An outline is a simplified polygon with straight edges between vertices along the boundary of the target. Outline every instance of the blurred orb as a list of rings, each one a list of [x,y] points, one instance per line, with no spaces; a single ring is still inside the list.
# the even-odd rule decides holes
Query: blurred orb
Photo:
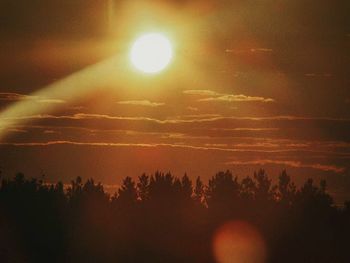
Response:
[[[255,227],[245,222],[241,221],[233,221],[226,223],[217,229],[214,235],[213,240],[213,250],[216,262],[221,263],[264,263],[266,259],[266,248],[265,243],[262,237]]]
[[[145,73],[150,73],[150,74],[159,72],[167,66],[171,60],[173,55],[172,46],[168,38],[161,34],[157,33],[150,33],[142,36],[137,39],[134,43],[131,50],[131,61],[134,66],[139,70]]]

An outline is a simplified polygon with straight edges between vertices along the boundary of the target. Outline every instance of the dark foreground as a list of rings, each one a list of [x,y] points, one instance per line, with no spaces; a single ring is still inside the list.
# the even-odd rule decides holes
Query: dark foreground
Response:
[[[346,203],[343,209],[335,207],[331,197],[327,194],[325,181],[316,187],[310,179],[301,188],[296,188],[286,173],[282,172],[277,185],[273,186],[265,172],[261,170],[252,177],[248,177],[240,181],[229,172],[219,172],[204,186],[199,177],[193,184],[187,176],[176,178],[169,174],[157,173],[151,176],[141,175],[135,183],[131,178],[125,178],[123,184],[115,195],[109,196],[104,190],[102,185],[90,180],[84,182],[78,177],[67,189],[60,183],[49,185],[40,180],[26,179],[20,173],[14,179],[3,179],[0,186],[0,262],[198,262],[281,262],[285,263],[306,262],[310,263],[335,262],[350,262],[350,203]]]

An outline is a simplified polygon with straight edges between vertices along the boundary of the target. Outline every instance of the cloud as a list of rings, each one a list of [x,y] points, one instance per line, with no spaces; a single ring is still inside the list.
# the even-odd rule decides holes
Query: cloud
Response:
[[[243,127],[239,127],[237,128],[213,128],[210,130],[219,131],[277,131],[281,129],[277,128],[257,128]]]
[[[41,103],[45,103],[60,104],[65,103],[65,101],[60,99],[38,99],[37,102]]]
[[[145,148],[166,147],[197,150],[212,151],[220,152],[237,153],[260,153],[267,154],[298,153],[302,152],[309,153],[318,153],[333,154],[337,156],[350,156],[346,153],[339,153],[323,151],[308,150],[290,149],[276,149],[272,150],[266,149],[258,149],[227,148],[217,147],[223,144],[214,144],[210,147],[203,145],[199,145],[185,144],[184,142],[174,143],[120,143],[100,141],[96,142],[86,141],[58,140],[53,141],[39,142],[0,142],[0,145],[5,146],[21,146],[25,147],[59,145],[93,146],[110,147],[147,147]],[[273,160],[258,160],[254,161],[249,161],[243,162],[231,161],[226,164],[239,164],[243,165],[254,164],[259,164],[261,165],[269,163],[280,164],[287,164],[287,161]],[[323,166],[319,164],[315,164],[311,167],[311,165],[301,164],[300,162],[288,161],[290,166],[299,167],[314,168],[317,167],[322,168]],[[181,134],[179,134],[179,135],[181,139]]]
[[[313,164],[309,164],[303,163],[299,161],[283,160],[257,159],[259,160],[239,161],[231,161],[226,163],[226,164],[231,165],[264,165],[268,164],[283,165],[296,168],[308,168],[315,169],[328,172],[342,173],[346,170],[344,169],[346,168],[333,165],[326,165],[317,163]]]
[[[84,106],[72,106],[67,109],[78,111],[80,111],[87,108]]]
[[[3,121],[20,120],[53,120],[57,119],[66,120],[86,120],[93,119],[100,120],[98,119],[105,120],[109,120],[132,121],[144,121],[153,122],[159,124],[174,124],[189,123],[208,122],[227,119],[216,114],[203,114],[195,115],[179,116],[179,118],[159,119],[149,117],[117,116],[104,114],[82,113],[78,113],[73,115],[52,115],[46,114],[38,115],[24,116],[13,118],[3,118],[2,122]]]
[[[43,133],[46,134],[55,134],[59,132],[52,130],[51,130],[44,130]]]
[[[274,49],[266,48],[253,48],[249,50],[252,52],[272,52],[273,50]]]
[[[196,119],[209,118],[218,117],[222,117],[222,115],[213,113],[205,113],[201,114],[190,114],[173,117],[176,119]]]
[[[7,130],[10,132],[19,133],[27,133],[27,130],[25,129],[15,128],[11,128]]]
[[[196,107],[193,107],[189,106],[186,108],[190,111],[198,111],[200,110]]]
[[[65,145],[96,146],[106,146],[125,147],[129,146],[140,147],[154,147],[158,146],[156,144],[152,144],[134,143],[135,144],[129,143],[123,143],[103,142],[80,142],[76,141],[60,140],[56,140],[58,141],[38,142],[22,142],[4,143],[0,143],[0,145],[19,146],[42,146],[61,145]]]
[[[217,96],[221,94],[214,91],[208,90],[184,90],[183,93],[188,95],[192,95],[207,96]]]
[[[128,101],[119,101],[118,104],[127,105],[135,105],[142,106],[153,107],[157,107],[165,105],[165,103],[153,102],[152,102],[148,100],[130,100]]]
[[[208,147],[228,147],[228,144],[222,143],[206,143],[205,146]]]
[[[225,52],[228,53],[237,53],[235,54],[244,53],[248,53],[252,52],[250,53],[261,52],[266,52],[268,53],[273,52],[273,49],[269,48],[257,47],[258,48],[244,49],[226,49]]]
[[[104,142],[77,141],[65,140],[53,140],[55,141],[37,142],[0,142],[0,145],[6,146],[29,147],[41,147],[57,145],[69,145],[82,146],[105,147],[134,147],[151,148],[164,147],[171,148],[186,149],[202,151],[214,151],[218,152],[239,153],[253,153],[251,152],[260,153],[274,153],[291,152],[295,152],[292,150],[264,150],[248,149],[226,148],[226,145],[222,144],[211,144],[211,146],[207,145],[196,145],[186,144],[182,142],[176,143],[126,143]]]
[[[207,98],[204,98],[197,100],[202,102],[209,101],[215,101],[236,102],[274,102],[275,100],[271,98],[266,98],[258,96],[251,96],[240,94],[234,95],[236,94],[228,94],[220,93],[210,90],[184,90],[183,93],[188,95],[207,96]]]
[[[161,124],[170,124],[193,123],[199,123],[221,121],[235,120],[236,121],[254,121],[258,122],[263,121],[313,121],[342,122],[346,123],[350,122],[350,118],[339,118],[317,117],[308,117],[288,115],[282,115],[259,117],[254,117],[248,116],[244,117],[230,116],[222,116],[218,114],[205,114],[187,115],[179,116],[171,118],[163,119],[158,119],[150,117],[140,116],[120,116],[103,114],[87,113],[79,113],[71,115],[56,115],[44,114],[25,116],[10,118],[3,118],[2,121],[21,120],[35,120],[39,119],[48,120],[52,119],[73,120],[103,119],[110,120],[140,121],[147,121],[156,123]]]
[[[231,95],[228,94],[224,95],[216,97],[211,97],[197,100],[202,102],[207,101],[216,101],[235,102],[274,102],[274,99],[270,98],[259,97],[255,96],[247,96],[242,94],[236,95]]]
[[[48,98],[37,96],[35,96],[23,94],[8,92],[0,92],[0,101],[14,101],[29,100],[40,103],[47,103],[58,104],[65,103],[65,101],[60,99]]]
[[[333,77],[333,74],[331,73],[305,73],[304,76],[307,77],[313,78],[316,77],[321,77],[328,78]]]
[[[30,99],[35,99],[38,97],[34,96],[31,96],[23,94],[7,92],[0,92],[0,100],[3,101],[16,101]]]

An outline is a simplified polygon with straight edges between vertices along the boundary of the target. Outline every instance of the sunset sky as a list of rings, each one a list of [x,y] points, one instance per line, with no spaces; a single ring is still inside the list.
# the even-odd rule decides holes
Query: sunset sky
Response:
[[[239,176],[251,175],[256,169],[263,168],[273,177],[286,168],[296,182],[301,182],[310,177],[327,180],[330,192],[339,200],[350,199],[350,4],[347,0],[240,0],[152,1],[52,0],[48,1],[2,0],[0,6],[0,165],[4,176],[20,171],[32,177],[46,173],[46,180],[67,182],[79,175],[85,178],[92,177],[110,187],[118,185],[125,176],[136,176],[158,170],[170,171],[179,176],[186,172],[193,178],[200,175],[205,181],[217,171],[229,169]],[[146,32],[161,32],[168,36],[174,48],[174,56],[169,66],[159,74],[148,75],[133,69],[128,58],[134,39]]]

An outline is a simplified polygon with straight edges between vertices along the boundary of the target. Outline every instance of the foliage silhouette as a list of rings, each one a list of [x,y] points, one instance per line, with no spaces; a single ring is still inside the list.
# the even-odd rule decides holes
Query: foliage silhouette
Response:
[[[286,171],[282,171],[275,186],[264,170],[260,170],[251,177],[246,177],[240,180],[229,171],[219,172],[210,178],[206,186],[199,176],[193,183],[186,174],[180,178],[175,177],[170,173],[157,172],[152,175],[144,174],[138,177],[136,182],[130,177],[126,177],[115,194],[109,195],[104,189],[103,185],[90,179],[84,182],[81,177],[77,177],[68,187],[59,182],[55,184],[46,184],[43,179],[27,179],[20,173],[9,179],[1,178],[0,187],[0,262],[215,262],[212,251],[212,237],[216,229],[226,222],[232,220],[243,220],[256,227],[262,235],[266,243],[269,262],[350,262],[349,248],[350,240],[350,202],[346,202],[343,207],[336,207],[327,191],[326,182],[322,181],[316,186],[312,179],[308,180],[298,189]]]

